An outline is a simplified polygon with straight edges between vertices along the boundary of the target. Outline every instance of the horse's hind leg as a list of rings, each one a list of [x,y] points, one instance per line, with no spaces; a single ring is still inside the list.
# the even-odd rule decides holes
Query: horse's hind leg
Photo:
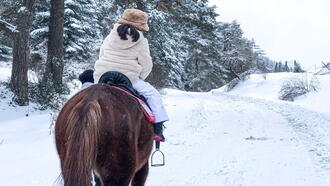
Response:
[[[147,162],[135,175],[132,182],[132,186],[144,186],[148,175],[149,169],[149,165]]]
[[[128,167],[124,165],[116,165],[112,164],[112,166],[108,169],[104,169],[103,172],[102,176],[103,186],[129,186],[130,183],[134,175],[134,168],[132,167]]]
[[[112,176],[105,180],[103,180],[104,186],[129,186],[130,180],[131,180],[131,176],[127,176],[122,175],[118,176]]]

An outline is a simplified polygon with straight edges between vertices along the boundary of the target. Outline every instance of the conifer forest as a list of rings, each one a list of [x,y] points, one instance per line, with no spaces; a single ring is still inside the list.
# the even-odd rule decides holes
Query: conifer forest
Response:
[[[68,92],[66,82],[76,77],[83,69],[74,71],[73,65],[88,68],[92,68],[99,55],[99,49],[103,40],[110,32],[114,23],[118,20],[126,8],[136,8],[148,12],[150,31],[145,34],[149,41],[150,49],[154,64],[152,73],[147,80],[158,88],[173,88],[188,91],[207,91],[222,86],[236,78],[240,78],[242,74],[262,73],[275,71],[275,62],[267,58],[264,52],[254,41],[243,37],[243,31],[237,21],[229,22],[221,22],[216,20],[219,15],[215,12],[215,7],[208,6],[208,0],[57,0],[2,0],[0,4],[0,60],[5,61],[13,61],[12,71],[14,72],[8,85],[15,94],[15,101],[21,105],[26,105],[30,100],[38,102],[44,105],[54,105],[52,97],[56,96],[60,97]],[[37,75],[38,80],[31,80],[27,77],[29,71]]]

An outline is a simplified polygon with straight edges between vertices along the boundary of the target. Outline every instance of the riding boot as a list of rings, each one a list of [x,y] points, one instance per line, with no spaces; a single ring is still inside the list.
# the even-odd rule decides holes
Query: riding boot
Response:
[[[154,131],[155,135],[154,140],[157,141],[164,142],[165,140],[165,138],[163,134],[163,129],[164,125],[162,124],[165,122],[161,122],[157,123],[154,123]]]

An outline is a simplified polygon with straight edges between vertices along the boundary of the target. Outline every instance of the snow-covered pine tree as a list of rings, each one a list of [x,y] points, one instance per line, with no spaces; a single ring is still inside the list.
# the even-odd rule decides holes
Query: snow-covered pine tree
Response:
[[[17,14],[17,10],[18,10],[21,4],[20,3],[22,2],[15,0],[1,0],[0,7],[0,20],[4,21],[8,23],[14,24],[16,19]],[[9,34],[0,30],[0,60],[5,60],[3,61],[12,60],[12,54],[13,40]]]
[[[95,44],[100,41],[100,35],[98,29],[95,28],[96,24],[96,5],[94,0],[65,0],[65,22],[64,26],[65,30],[64,33],[66,60],[73,60],[78,62],[82,62],[87,61],[96,55],[96,51]]]
[[[304,71],[299,63],[295,60],[294,61],[294,67],[293,72],[295,73],[299,73],[304,72]]]
[[[149,21],[150,25],[150,31],[145,35],[149,40],[150,48],[154,63],[154,67],[152,72],[148,79],[150,81],[158,87],[175,87],[180,89],[184,88],[183,78],[185,77],[183,59],[187,56],[184,44],[182,40],[181,28],[177,20],[174,19],[173,12],[176,6],[178,6],[177,1],[168,1],[162,0],[155,2],[148,0],[146,3],[145,7],[150,17]]]
[[[262,72],[263,73],[273,72],[274,70],[275,62],[274,62],[268,58],[265,54],[265,51],[261,49],[258,45],[256,45],[254,40],[253,39],[250,41],[253,46],[253,50],[252,52],[253,54],[252,63],[257,74],[258,73]],[[248,56],[251,55],[250,51],[248,48],[249,53],[247,54]],[[248,39],[247,41],[249,41]]]
[[[96,18],[95,27],[100,33],[101,40],[102,39],[104,39],[110,32],[112,28],[115,21],[119,19],[120,15],[122,12],[122,8],[119,6],[115,6],[115,1],[117,0],[94,0],[96,8],[95,9],[96,13],[95,14]]]
[[[274,71],[276,74],[278,71],[278,63],[276,61]]]
[[[64,33],[65,41],[64,45],[65,51],[65,61],[72,60],[79,62],[86,62],[93,57],[97,55],[95,49],[96,51],[96,43],[100,42],[100,35],[99,30],[95,28],[97,24],[96,17],[96,5],[94,0],[65,0],[65,14]],[[48,31],[50,0],[40,0],[36,8],[36,16],[34,20],[33,26],[32,37],[32,47],[35,54],[45,55],[47,50]],[[45,56],[42,57],[45,59]]]
[[[283,69],[282,62],[279,62],[278,68],[278,72],[283,72]]]
[[[12,59],[12,44],[9,39],[6,39],[9,37],[3,35],[5,35],[4,33],[0,33],[0,60],[3,61],[7,61],[11,59]]]
[[[220,29],[223,35],[223,56],[221,60],[232,73],[237,74],[243,73],[243,72],[247,70],[253,66],[253,50],[254,44],[251,42],[243,38],[243,32],[241,29],[239,24],[235,21],[231,22],[233,23],[224,23],[220,25]]]
[[[290,72],[290,70],[288,66],[288,62],[286,61],[285,60],[285,64],[283,68],[283,72]]]
[[[218,29],[218,23],[216,20],[217,15],[215,12],[215,7],[209,7],[207,0],[200,1],[197,0],[193,1],[184,1],[179,4],[173,12],[173,14],[178,22],[179,27],[181,31],[181,37],[184,48],[182,50],[187,52],[183,62],[185,69],[184,83],[186,90],[201,91],[209,90],[223,85],[228,79],[228,75],[229,73],[220,62],[222,55],[221,51],[223,47],[222,43],[220,42],[222,37]]]
[[[34,12],[34,8],[35,0],[24,0],[20,5],[20,7],[17,12],[15,24],[17,26],[10,29],[11,35],[14,42],[13,47],[13,56],[12,71],[10,81],[10,87],[15,96],[13,97],[13,101],[15,101],[18,105],[22,106],[28,105],[29,101],[28,95],[28,66],[30,62],[30,32],[32,25]]]
[[[50,5],[50,0],[38,0],[35,6],[35,14],[32,26],[31,37],[31,50],[32,48],[31,55],[32,57],[30,66],[28,67],[30,68],[40,75],[39,77],[41,77],[44,69],[45,69],[45,63],[47,56],[47,49],[48,33],[49,29]]]

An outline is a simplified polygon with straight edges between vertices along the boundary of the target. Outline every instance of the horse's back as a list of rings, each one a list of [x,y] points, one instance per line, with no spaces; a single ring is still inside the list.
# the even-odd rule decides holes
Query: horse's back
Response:
[[[99,104],[101,109],[102,115],[102,119],[100,127],[100,138],[114,138],[110,140],[116,140],[119,138],[123,141],[125,137],[127,140],[137,138],[141,135],[144,137],[153,135],[152,124],[148,122],[143,113],[137,100],[124,92],[105,84],[95,84],[79,92],[70,99],[69,99],[60,112],[56,126],[57,128],[61,125],[66,125],[67,119],[71,112],[75,110],[75,108],[79,107],[78,117],[81,118],[85,117],[88,110],[83,108],[89,103],[95,101]],[[105,139],[104,141],[109,141]]]

